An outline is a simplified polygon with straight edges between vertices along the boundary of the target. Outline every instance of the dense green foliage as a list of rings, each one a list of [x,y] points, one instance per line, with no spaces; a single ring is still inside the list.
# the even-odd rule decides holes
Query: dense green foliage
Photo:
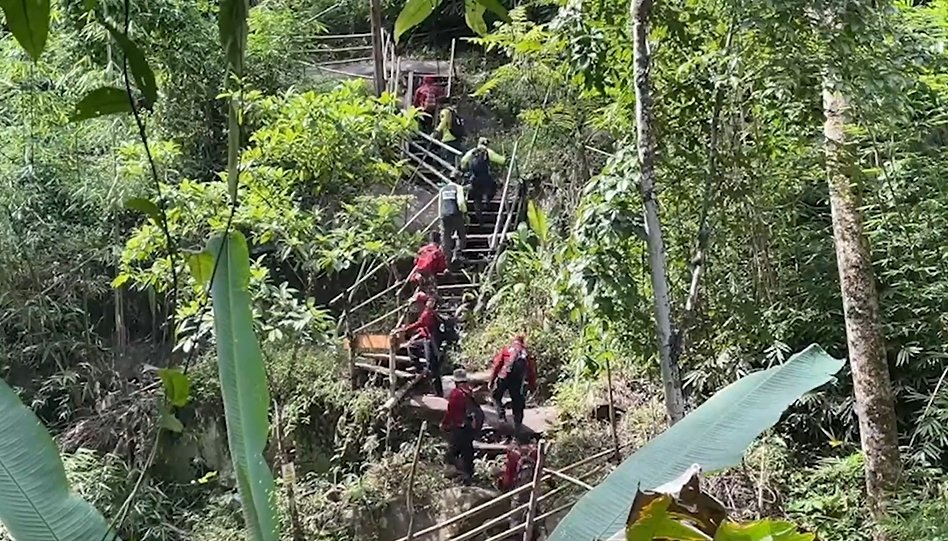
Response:
[[[240,516],[252,499],[257,520],[278,520],[285,539],[370,539],[402,497],[416,425],[409,415],[390,423],[377,410],[386,393],[373,387],[352,392],[337,326],[341,306],[329,303],[365,266],[412,253],[420,238],[402,225],[419,203],[404,183],[401,143],[415,128],[415,112],[399,110],[400,96],[372,97],[361,82],[329,83],[309,70],[317,34],[367,31],[368,2],[191,2],[156,0],[137,3],[28,0],[1,4],[9,32],[0,38],[0,351],[0,375],[57,439],[70,485],[128,539],[217,541],[240,538],[258,525]],[[812,342],[838,358],[847,355],[824,169],[820,73],[830,72],[842,82],[854,105],[850,136],[877,281],[907,469],[887,527],[893,539],[943,539],[948,409],[944,379],[948,339],[948,203],[945,114],[948,91],[948,2],[893,3],[732,0],[666,0],[655,4],[652,33],[660,196],[675,319],[685,332],[681,350],[688,400],[694,407],[746,374],[774,366]],[[477,370],[515,332],[523,332],[541,364],[539,399],[562,408],[552,459],[558,465],[612,445],[607,422],[590,419],[606,398],[605,367],[610,367],[624,411],[616,437],[641,446],[661,427],[652,304],[634,146],[634,102],[629,7],[626,1],[448,2],[383,2],[386,25],[419,49],[444,43],[409,29],[440,29],[455,14],[480,36],[462,59],[464,103],[497,117],[468,124],[503,148],[519,138],[517,173],[530,187],[524,220],[508,240],[479,322],[466,330],[459,362]],[[832,386],[805,397],[748,457],[748,469],[720,481],[747,514],[785,516],[831,541],[870,537],[850,379],[845,368]],[[224,231],[247,242],[247,276],[229,276],[241,284],[240,329],[214,330],[222,293],[208,285],[217,265],[206,241]],[[441,441],[423,449],[414,503],[430,510],[448,483],[440,474]],[[237,485],[281,475],[285,464],[295,465],[295,484],[278,478],[273,500]],[[698,246],[705,235],[708,243],[694,311],[685,311]],[[234,424],[250,420],[251,451],[224,443]],[[66,493],[51,446],[44,439],[44,464],[55,469],[55,494]],[[251,382],[234,383],[240,357],[253,369]],[[479,463],[478,483],[489,486],[492,474]],[[829,28],[820,16],[831,12],[843,25]],[[11,411],[26,411],[9,392]],[[0,505],[0,518],[18,532]],[[375,293],[371,281],[358,294]]]

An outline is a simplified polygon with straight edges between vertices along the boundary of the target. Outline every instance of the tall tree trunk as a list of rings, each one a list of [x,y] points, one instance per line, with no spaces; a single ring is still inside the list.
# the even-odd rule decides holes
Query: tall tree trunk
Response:
[[[669,425],[684,417],[684,402],[678,365],[672,354],[672,331],[668,282],[666,272],[666,256],[659,214],[659,207],[656,193],[655,148],[650,80],[650,56],[647,44],[649,15],[653,0],[633,0],[631,5],[633,22],[637,139],[637,147],[640,169],[640,188],[644,206],[651,279],[653,290],[657,332],[661,370],[665,393],[665,403]]]
[[[839,86],[827,76],[823,83],[824,130],[827,174],[832,212],[833,231],[843,305],[849,357],[854,386],[855,408],[858,417],[862,449],[865,457],[865,476],[870,510],[877,522],[886,514],[886,494],[895,487],[900,473],[900,464],[893,396],[888,368],[877,295],[867,238],[864,234],[858,192],[850,175],[854,168],[848,151],[844,130],[849,108],[846,96],[838,90]],[[877,532],[876,539],[885,538]]]

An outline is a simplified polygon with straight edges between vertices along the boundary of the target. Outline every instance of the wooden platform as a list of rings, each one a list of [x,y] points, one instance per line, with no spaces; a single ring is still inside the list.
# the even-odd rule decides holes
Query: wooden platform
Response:
[[[556,420],[556,408],[548,406],[525,409],[523,426],[534,434],[542,434],[551,430]],[[440,421],[447,409],[447,400],[443,398],[429,395],[407,397],[404,403],[410,407],[422,410],[429,416]],[[506,433],[512,429],[512,413],[508,408],[507,415],[507,424],[501,423],[495,409],[492,405],[482,405],[485,415],[485,427]]]

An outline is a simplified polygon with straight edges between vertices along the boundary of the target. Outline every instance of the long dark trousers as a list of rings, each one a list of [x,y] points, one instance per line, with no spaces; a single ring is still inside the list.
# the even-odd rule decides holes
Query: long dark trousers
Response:
[[[455,214],[441,217],[441,233],[444,250],[452,262],[457,260],[466,243],[466,231],[463,213]],[[457,233],[458,238],[455,244],[454,233]]]
[[[474,178],[471,187],[471,198],[473,199],[477,222],[482,224],[482,212],[485,205],[495,197],[498,187],[492,178],[488,177]]]
[[[504,394],[508,393],[511,399],[515,426],[519,428],[523,421],[525,406],[525,398],[523,390],[523,383],[522,378],[503,378],[497,380],[493,395],[494,404],[498,414],[502,420],[506,419],[505,407],[503,403]]]
[[[453,428],[449,435],[449,445],[447,457],[448,463],[457,466],[462,474],[462,478],[465,484],[471,484],[474,473],[474,448],[473,444],[475,437],[475,432],[473,428],[469,427]]]
[[[443,386],[441,376],[441,357],[437,347],[432,339],[421,339],[410,344],[408,348],[410,358],[414,366],[419,369],[427,368],[429,372],[429,376],[434,390],[437,396],[443,396]],[[424,365],[421,361],[422,357],[425,361]]]

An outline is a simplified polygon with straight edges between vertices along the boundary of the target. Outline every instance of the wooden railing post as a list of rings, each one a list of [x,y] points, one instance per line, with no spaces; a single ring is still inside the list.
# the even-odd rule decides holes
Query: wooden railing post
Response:
[[[542,490],[542,485],[540,481],[542,478],[546,447],[546,442],[541,439],[538,444],[537,449],[537,461],[535,467],[530,502],[527,514],[523,541],[532,541],[537,504],[537,500]]]

